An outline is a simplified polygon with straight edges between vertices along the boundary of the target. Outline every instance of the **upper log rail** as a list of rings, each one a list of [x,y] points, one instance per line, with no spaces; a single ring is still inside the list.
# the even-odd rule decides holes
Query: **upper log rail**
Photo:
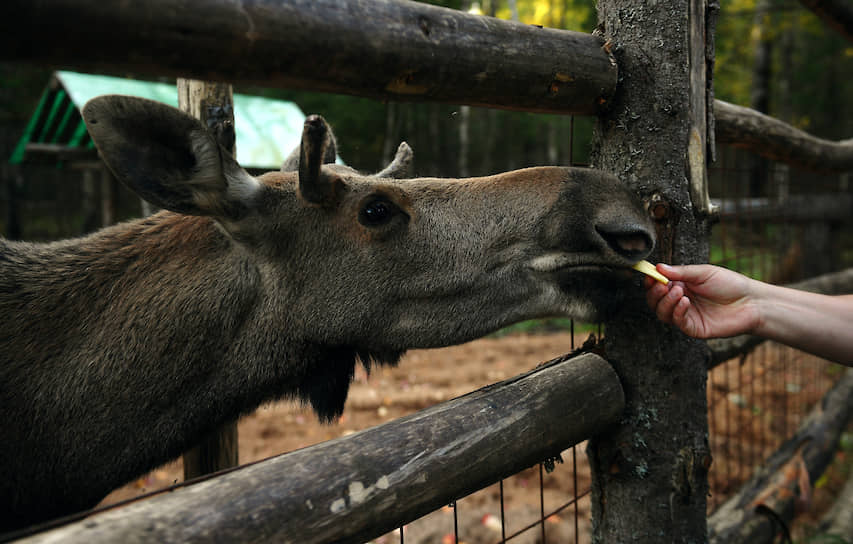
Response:
[[[604,47],[604,39],[590,34],[538,27],[405,0],[156,0],[132,3],[97,0],[6,0],[0,26],[0,60],[29,62],[102,73],[170,76],[357,95],[383,100],[426,100],[543,112],[595,114],[607,106],[617,86],[617,65]]]
[[[28,538],[26,542],[105,543],[138,541],[155,542],[232,542],[360,543],[370,540],[512,474],[546,460],[617,422],[624,409],[624,394],[617,375],[608,362],[592,352],[561,357],[530,372],[374,428],[239,468],[214,478],[97,513],[80,521]]]

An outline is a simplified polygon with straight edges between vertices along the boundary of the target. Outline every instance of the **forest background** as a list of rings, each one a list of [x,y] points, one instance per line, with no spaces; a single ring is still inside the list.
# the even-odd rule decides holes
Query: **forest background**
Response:
[[[336,130],[343,160],[361,171],[372,172],[387,164],[400,141],[408,141],[415,151],[415,174],[421,176],[474,176],[542,164],[587,164],[593,118],[587,117],[534,114],[444,104],[383,102],[348,96],[237,85],[234,92],[286,99],[296,103],[307,113],[321,113]],[[715,97],[766,112],[814,135],[833,140],[849,138],[853,133],[853,45],[826,26],[796,0],[722,0],[716,35]],[[98,226],[97,207],[76,204],[89,197],[74,180],[74,173],[64,172],[54,164],[38,166],[11,165],[7,162],[50,77],[50,69],[12,64],[0,64],[0,225],[0,235],[40,240],[79,234]],[[595,2],[583,0],[431,0],[433,4],[536,25],[588,32],[596,28]],[[120,220],[139,215],[139,200],[122,189],[116,216]],[[771,188],[755,184],[749,196],[763,196]],[[712,177],[711,197],[722,196]],[[14,214],[20,225],[10,224]],[[809,183],[799,184],[807,191]]]

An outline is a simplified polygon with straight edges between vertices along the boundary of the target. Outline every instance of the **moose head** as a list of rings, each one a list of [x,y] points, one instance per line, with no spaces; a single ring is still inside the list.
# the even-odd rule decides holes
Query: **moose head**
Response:
[[[341,413],[356,362],[394,363],[405,349],[450,345],[476,338],[519,320],[559,315],[594,321],[613,309],[632,286],[630,266],[652,252],[653,230],[643,205],[612,175],[590,169],[538,167],[471,179],[403,179],[412,151],[403,143],[394,162],[377,175],[363,175],[348,167],[329,163],[335,140],[322,117],[307,118],[300,147],[280,170],[254,177],[238,165],[197,120],[171,107],[138,98],[105,95],[88,102],[82,115],[104,161],[115,176],[143,198],[165,210],[156,215],[108,228],[83,238],[41,245],[0,241],[0,405],[8,436],[0,447],[0,513],[5,527],[91,506],[113,488],[180,454],[212,429],[272,399],[285,396],[307,399],[323,420]]]

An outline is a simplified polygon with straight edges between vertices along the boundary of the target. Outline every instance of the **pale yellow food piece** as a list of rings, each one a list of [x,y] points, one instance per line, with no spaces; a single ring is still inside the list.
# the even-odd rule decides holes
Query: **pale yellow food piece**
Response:
[[[663,284],[669,283],[669,279],[664,276],[658,272],[653,264],[645,260],[643,260],[636,263],[632,268],[649,276],[653,278],[659,282]]]

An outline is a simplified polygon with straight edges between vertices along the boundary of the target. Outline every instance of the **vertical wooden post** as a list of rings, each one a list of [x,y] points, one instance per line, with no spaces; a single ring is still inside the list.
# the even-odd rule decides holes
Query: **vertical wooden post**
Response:
[[[235,139],[233,109],[233,98],[231,85],[222,83],[213,83],[179,78],[177,84],[180,109],[198,118],[215,136],[219,144],[235,155]],[[185,480],[238,465],[238,445],[237,424],[234,422],[223,426],[203,439],[200,444],[184,454],[183,459]]]
[[[116,222],[116,195],[117,181],[110,170],[105,166],[100,167],[101,181],[101,220],[102,226],[110,226]]]
[[[706,27],[706,13],[714,14],[707,0],[677,0],[670,2],[646,2],[642,0],[598,0],[599,19],[610,49],[619,66],[620,85],[611,111],[598,119],[591,158],[595,167],[612,172],[647,200],[659,234],[656,260],[672,263],[707,262],[710,205],[706,177],[710,62],[713,25]],[[711,460],[708,439],[706,392],[706,353],[704,345],[659,322],[645,304],[643,289],[638,285],[632,293],[633,299],[613,319],[605,323],[605,350],[622,382],[626,396],[626,411],[619,426],[590,442],[588,451],[593,472],[592,503],[593,542],[698,543],[707,541],[706,498],[708,491],[707,475]]]

